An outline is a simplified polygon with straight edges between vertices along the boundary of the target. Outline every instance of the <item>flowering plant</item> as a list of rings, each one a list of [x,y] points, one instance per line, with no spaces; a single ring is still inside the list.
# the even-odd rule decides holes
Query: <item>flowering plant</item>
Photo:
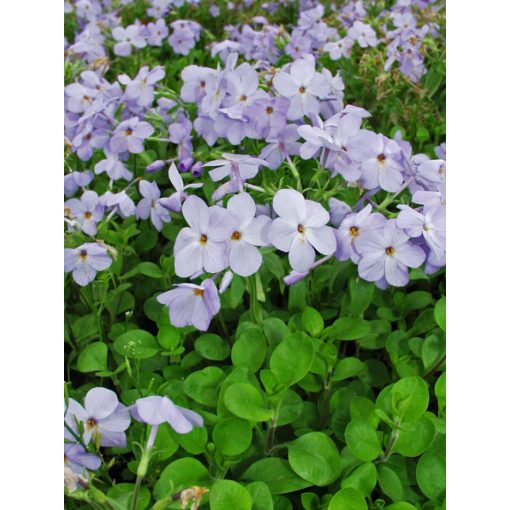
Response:
[[[320,2],[208,2],[177,0],[66,1],[64,247],[66,377],[64,427],[65,491],[68,508],[142,509],[191,508],[229,509],[432,510],[444,508],[445,416],[445,237],[444,4],[439,0]],[[223,26],[226,14],[232,20],[252,20]]]

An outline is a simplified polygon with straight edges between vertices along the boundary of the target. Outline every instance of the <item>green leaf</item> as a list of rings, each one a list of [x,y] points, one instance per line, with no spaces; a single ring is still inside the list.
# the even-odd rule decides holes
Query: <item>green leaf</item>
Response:
[[[181,336],[180,330],[174,326],[170,325],[163,325],[159,330],[157,335],[158,341],[162,348],[168,351],[174,350],[179,344]]]
[[[347,317],[341,317],[335,321],[332,325],[324,329],[322,336],[326,339],[339,340],[354,340],[365,336],[370,333],[371,329],[370,323],[366,320]]]
[[[413,422],[417,420],[424,414],[428,407],[429,399],[429,394],[427,385],[424,380],[419,377],[412,376],[402,378],[392,386],[391,390],[392,402],[392,407],[396,415],[401,422]]]
[[[429,292],[421,291],[416,291],[406,294],[405,300],[402,304],[401,309],[405,315],[411,311],[425,309],[432,301],[432,296]]]
[[[378,477],[379,485],[383,493],[390,497],[394,501],[398,501],[403,499],[404,495],[404,489],[400,478],[396,472],[389,466],[381,463],[378,467]]]
[[[232,362],[234,366],[247,368],[250,372],[255,373],[263,364],[266,354],[267,347],[265,338],[259,328],[250,328],[242,333],[237,341],[233,344],[231,355]]]
[[[434,317],[436,322],[440,328],[444,331],[446,331],[446,299],[447,298],[443,297],[437,301],[434,308]]]
[[[197,455],[203,453],[205,450],[208,436],[206,427],[194,427],[191,431],[185,434],[177,434],[178,440],[183,449],[192,454]]]
[[[228,387],[225,392],[223,400],[228,410],[238,417],[248,420],[257,422],[268,421],[272,416],[272,411],[265,406],[264,402],[259,390],[249,383],[234,383]]]
[[[438,500],[443,499],[446,487],[446,465],[444,455],[439,452],[431,450],[423,455],[418,462],[416,470],[416,478],[420,489],[430,500]]]
[[[311,486],[312,484],[298,476],[291,468],[288,461],[275,457],[270,457],[258,461],[251,465],[242,475],[242,479],[249,481],[262,481],[266,483],[270,489],[272,494],[283,494],[297,491]]]
[[[228,509],[245,510],[252,510],[252,500],[250,494],[247,489],[237,482],[230,480],[219,480],[211,487],[209,504],[211,510],[224,510]]]
[[[169,424],[163,422],[158,428],[154,445],[153,453],[155,461],[162,461],[168,459],[176,452],[179,447],[179,443],[177,439],[177,434],[171,429]]]
[[[138,273],[148,277],[156,279],[163,278],[164,274],[162,270],[159,266],[154,263],[150,262],[142,262],[138,264],[137,269]]]
[[[263,482],[257,481],[258,482],[253,482],[247,485],[246,488],[250,494],[253,504],[253,510],[273,510],[274,507],[271,492],[267,484]]]
[[[132,497],[135,485],[131,483],[117,483],[108,490],[107,496],[123,506],[131,508],[132,501]],[[143,510],[147,508],[150,502],[151,496],[147,487],[142,486],[137,501],[136,510]]]
[[[446,407],[446,373],[443,373],[438,379],[435,385],[434,390],[438,403],[439,409],[442,410]]]
[[[350,303],[349,310],[349,315],[352,317],[359,317],[368,307],[371,303],[375,289],[374,283],[364,281],[358,277],[353,277],[349,282]]]
[[[232,456],[239,455],[249,448],[252,440],[252,427],[248,421],[235,417],[230,417],[216,424],[213,430],[212,437],[218,451],[225,455]]]
[[[354,420],[347,425],[345,432],[345,439],[348,446],[354,455],[361,460],[365,462],[371,461],[377,458],[381,452],[381,445],[379,437],[376,431],[368,421]]]
[[[416,457],[420,455],[428,449],[432,443],[436,434],[436,430],[433,422],[425,415],[420,418],[417,422],[406,424],[410,427],[400,430],[392,450],[406,457]]]
[[[416,510],[415,506],[407,502],[397,502],[384,507],[384,510]]]
[[[204,405],[212,407],[216,405],[219,390],[221,383],[225,376],[224,372],[219,367],[211,366],[192,373],[184,380],[183,387],[185,393],[197,402]]]
[[[310,307],[306,307],[302,314],[302,322],[305,329],[312,337],[318,337],[322,331],[324,327],[324,321],[320,313],[315,309]]]
[[[288,454],[289,462],[292,468],[300,477],[317,486],[324,486],[328,485],[337,479],[340,475],[340,455],[336,445],[329,436],[322,432],[311,432],[301,436],[290,444]]]
[[[364,463],[359,466],[351,473],[347,477],[342,480],[341,485],[342,489],[349,487],[356,489],[365,497],[370,496],[377,483],[377,469],[373,463]]]
[[[86,346],[79,355],[77,362],[77,369],[81,372],[93,372],[97,371],[108,370],[107,359],[108,349],[106,343],[100,342],[95,342]]]
[[[195,459],[190,457],[186,457],[177,460],[168,465],[163,471],[159,479],[156,483],[154,489],[154,497],[158,500],[168,496],[177,492],[195,485],[202,486],[209,483],[209,474],[208,470],[202,463]]]
[[[275,349],[272,354],[270,361],[270,368],[280,383],[290,386],[301,380],[309,371],[313,361],[314,353],[314,348],[311,339],[306,335],[300,332],[296,332],[284,339]]]
[[[334,381],[341,381],[351,377],[355,377],[365,371],[366,367],[364,363],[358,359],[353,357],[349,357],[339,360],[335,367],[334,371],[331,378]]]
[[[230,352],[229,344],[219,336],[214,334],[204,334],[195,340],[194,345],[196,351],[205,359],[216,361],[221,361],[227,358]]]
[[[126,357],[136,359],[142,359],[149,358],[157,354],[159,350],[158,345],[153,335],[146,331],[138,329],[130,330],[118,336],[113,345],[116,352]]]
[[[350,487],[348,488],[344,488],[339,491],[334,495],[330,501],[328,506],[328,510],[368,510],[368,508],[365,499],[361,493],[355,489]]]

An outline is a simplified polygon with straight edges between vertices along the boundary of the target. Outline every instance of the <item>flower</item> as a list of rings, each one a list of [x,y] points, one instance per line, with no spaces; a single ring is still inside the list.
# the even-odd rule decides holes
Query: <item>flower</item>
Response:
[[[64,194],[66,197],[70,197],[80,188],[87,186],[93,180],[94,176],[92,172],[88,170],[81,172],[73,171],[68,174],[64,176]]]
[[[151,221],[155,228],[160,232],[163,227],[163,223],[168,223],[171,219],[168,210],[161,204],[160,195],[160,191],[156,182],[151,182],[143,180],[139,183],[140,194],[144,197],[137,205],[136,210],[136,217],[140,219],[147,219],[150,217]]]
[[[84,400],[84,407],[73,399],[69,399],[69,404],[65,416],[65,424],[72,432],[66,430],[66,436],[69,440],[74,434],[79,435],[77,423],[81,422],[83,426],[83,438],[84,444],[88,444],[91,440],[98,442],[101,446],[112,447],[124,447],[126,443],[125,430],[130,426],[130,417],[127,407],[119,402],[116,394],[107,388],[96,387],[88,391]]]
[[[362,22],[357,20],[358,21],[354,21],[353,26],[349,28],[347,32],[347,36],[352,40],[356,41],[363,48],[370,46],[374,47],[377,46],[378,42],[375,31],[373,30],[371,26]]]
[[[159,202],[162,206],[174,212],[181,212],[182,204],[188,196],[185,190],[188,189],[197,189],[202,187],[203,183],[192,183],[185,185],[181,176],[174,163],[172,163],[169,169],[168,174],[170,181],[176,190],[170,197],[160,199]]]
[[[86,243],[74,249],[66,248],[64,251],[64,272],[71,272],[75,282],[84,287],[94,279],[97,271],[101,271],[106,269],[111,266],[112,260],[108,255],[106,249],[96,243]]]
[[[382,214],[378,213],[372,213],[372,206],[368,205],[357,213],[349,214],[344,218],[339,227],[335,232],[337,243],[336,257],[340,260],[348,260],[349,258],[355,263],[359,263],[360,256],[356,249],[356,243],[368,232],[374,229],[380,229],[384,227],[386,220]]]
[[[421,213],[406,205],[398,206],[401,211],[397,218],[397,226],[405,231],[407,235],[414,238],[422,235],[429,248],[433,251],[436,258],[442,258],[446,249],[446,212],[445,208],[441,206],[425,207]]]
[[[99,457],[86,451],[82,445],[77,443],[64,443],[64,464],[67,466],[76,474],[83,475],[86,469],[95,471],[100,468],[101,462]]]
[[[288,112],[288,116],[289,120],[296,120],[301,118],[305,115],[315,114],[319,114],[319,103],[317,99],[327,96],[330,90],[330,85],[325,75],[315,72],[315,60],[313,56],[308,54],[302,58],[296,60],[290,65],[289,72],[281,71],[277,73],[273,79],[273,83],[274,87],[279,94],[290,99],[290,104]]]
[[[128,151],[135,154],[141,153],[144,149],[143,144],[144,139],[150,136],[154,133],[154,127],[147,122],[138,120],[138,117],[133,117],[120,123],[115,130],[110,141],[110,149],[117,154],[123,152]]]
[[[404,286],[409,282],[408,267],[417,268],[425,261],[426,254],[420,247],[409,242],[409,236],[402,230],[398,228],[395,220],[388,220],[383,228],[373,229],[356,243],[356,250],[362,255],[358,267],[359,274],[364,280],[375,282],[385,281],[394,286]]]
[[[213,316],[219,312],[220,308],[220,303],[217,289],[214,283],[211,279],[205,279],[200,286],[191,283],[175,284],[176,288],[159,295],[157,298],[158,302],[165,305],[169,308],[169,315],[171,323],[177,327],[182,327],[190,325],[201,331],[206,331],[208,328]]]
[[[232,231],[236,219],[228,211],[217,206],[210,207],[201,199],[195,196],[191,196],[183,203],[182,212],[189,226],[184,228],[178,234],[174,245],[175,267],[176,274],[181,277],[188,277],[196,274],[204,270],[211,273],[216,273],[226,268],[228,264],[226,241]]]
[[[141,48],[146,47],[147,42],[143,36],[141,35],[140,26],[133,24],[126,28],[120,27],[115,27],[112,31],[112,35],[115,40],[118,41],[114,46],[114,54],[118,56],[129,56],[132,52],[132,47]]]
[[[125,93],[126,100],[134,101],[138,106],[147,107],[152,104],[154,97],[154,85],[159,81],[163,79],[165,75],[165,71],[161,66],[157,66],[150,71],[148,66],[143,66],[139,71],[135,78],[132,80],[125,74],[123,74],[118,77],[118,81],[126,86]]]
[[[100,204],[98,195],[95,191],[87,190],[82,195],[80,199],[74,198],[66,201],[64,205],[70,209],[77,223],[85,234],[93,237],[97,232],[97,228],[96,223],[102,219],[104,214],[104,208]]]
[[[360,162],[361,166],[361,181],[364,187],[369,190],[375,189],[379,186],[384,190],[391,192],[395,192],[399,190],[403,182],[403,169],[401,161],[402,150],[396,142],[387,138],[381,134],[377,134],[367,130],[361,130],[359,133],[351,137],[347,147],[350,158]]]
[[[137,400],[129,409],[134,419],[140,422],[156,426],[166,422],[179,434],[185,434],[190,432],[194,426],[203,427],[203,418],[197,413],[188,409],[175,405],[168,397],[162,396],[149,396]]]
[[[250,179],[256,176],[258,172],[259,166],[268,166],[268,163],[264,160],[245,155],[235,154],[227,154],[223,153],[222,156],[225,159],[211,161],[203,165],[205,167],[213,166],[217,167],[209,171],[210,178],[215,182],[221,180],[230,175],[232,181],[239,185],[239,191],[242,191],[242,186],[246,180]]]
[[[227,210],[230,211],[236,220],[234,225],[228,243],[228,257],[229,265],[233,272],[242,276],[248,276],[257,272],[261,265],[262,261],[262,257],[256,246],[262,246],[267,244],[265,232],[271,221],[269,217],[265,216],[255,216],[256,212],[256,206],[252,197],[248,193],[244,192],[230,198],[227,205]]]
[[[353,41],[349,37],[345,37],[341,39],[333,42],[326,43],[324,47],[325,52],[329,53],[331,60],[337,60],[343,57],[349,57],[352,51]]]
[[[270,169],[274,170],[278,168],[287,157],[299,154],[301,144],[297,141],[299,137],[297,125],[291,124],[287,125],[268,139],[269,144],[261,151],[260,158],[266,161]]]
[[[291,188],[277,191],[273,200],[273,209],[280,216],[272,222],[268,232],[268,239],[278,249],[285,252],[289,252],[289,261],[292,268],[296,271],[302,273],[310,269],[315,260],[315,250],[322,254],[327,255],[334,253],[336,246],[335,236],[332,228],[325,225],[329,220],[329,213],[321,204],[304,198],[302,194]]]

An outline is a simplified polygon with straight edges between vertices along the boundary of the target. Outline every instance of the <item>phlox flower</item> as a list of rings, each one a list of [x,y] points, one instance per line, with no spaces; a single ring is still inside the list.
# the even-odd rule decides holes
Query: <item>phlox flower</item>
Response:
[[[217,206],[208,207],[203,200],[195,196],[191,196],[183,203],[182,212],[189,226],[182,229],[177,236],[174,246],[175,266],[176,274],[181,277],[188,277],[204,271],[212,273],[218,272],[226,268],[228,263],[226,242],[236,221],[228,211]]]
[[[97,223],[103,218],[104,212],[104,207],[100,204],[98,195],[94,190],[86,190],[79,199],[75,198],[66,201],[64,205],[70,209],[76,222],[84,233],[90,236],[94,236],[97,232]]]
[[[244,192],[230,198],[227,204],[227,210],[232,213],[235,220],[230,237],[228,240],[228,257],[229,265],[233,272],[242,276],[248,276],[257,272],[261,265],[262,261],[262,257],[257,247],[267,245],[266,232],[271,222],[270,218],[266,216],[256,216],[256,205],[252,197],[248,193]]]
[[[75,282],[84,287],[94,279],[97,271],[101,271],[106,269],[111,265],[112,261],[105,248],[96,243],[86,243],[75,249],[68,248],[64,249],[64,272],[71,272]]]
[[[285,252],[289,252],[289,261],[292,268],[298,272],[307,272],[315,261],[315,250],[322,254],[327,255],[333,254],[337,246],[333,229],[325,225],[329,220],[329,213],[321,204],[304,198],[302,194],[291,188],[277,191],[273,200],[273,208],[279,217],[274,220],[269,228],[268,235],[269,241],[278,249]]]
[[[174,187],[176,191],[169,197],[160,199],[159,202],[162,206],[174,212],[180,212],[182,207],[182,203],[186,200],[188,196],[185,190],[188,189],[197,189],[202,187],[203,183],[192,183],[185,185],[181,176],[174,163],[172,163],[169,169],[168,174],[171,183]]]
[[[111,151],[118,154],[127,151],[136,154],[143,152],[144,148],[143,143],[144,139],[150,136],[154,133],[154,127],[147,122],[138,120],[138,117],[133,117],[120,123],[116,128],[110,141],[110,147]]]
[[[88,391],[85,397],[83,406],[73,399],[69,399],[69,403],[64,419],[68,429],[64,431],[67,439],[73,440],[73,434],[79,435],[78,422],[83,423],[83,440],[85,445],[92,441],[98,441],[101,446],[112,447],[124,447],[126,443],[125,430],[130,426],[130,416],[127,407],[118,401],[117,395],[112,391],[106,388],[96,387]]]
[[[158,302],[168,307],[170,322],[177,327],[182,327],[190,325],[201,331],[206,331],[208,328],[213,316],[219,312],[220,308],[220,302],[217,289],[214,283],[211,279],[206,279],[199,285],[189,283],[175,284],[173,289],[162,294],[157,297]]]
[[[167,209],[161,204],[160,197],[161,193],[156,182],[151,182],[143,180],[139,183],[140,192],[143,198],[137,205],[136,210],[136,217],[140,219],[147,219],[150,217],[151,221],[155,228],[159,231],[163,228],[163,224],[169,222],[171,218]]]
[[[112,31],[112,36],[117,42],[114,46],[114,54],[118,56],[129,56],[132,52],[132,47],[139,48],[144,48],[148,43],[141,33],[140,26],[134,24],[124,28],[119,26],[114,28]]]
[[[356,243],[356,249],[362,257],[358,265],[359,276],[368,281],[377,282],[384,287],[384,280],[391,285],[400,287],[405,285],[409,282],[408,267],[417,268],[425,261],[426,254],[420,247],[410,242],[409,237],[404,231],[398,228],[395,220],[388,220],[383,228],[372,229]]]
[[[165,71],[161,66],[157,66],[150,71],[148,66],[143,66],[139,71],[134,79],[131,80],[126,74],[123,74],[118,77],[118,81],[126,86],[125,93],[125,97],[127,100],[134,101],[139,107],[148,107],[152,104],[154,97],[154,85],[159,81],[163,79],[165,75]]]
[[[363,48],[370,46],[374,47],[377,46],[378,42],[376,34],[372,27],[369,25],[357,20],[353,24],[353,26],[349,28],[347,34],[349,38],[355,41]]]
[[[315,60],[313,56],[308,54],[302,58],[294,61],[289,68],[289,72],[283,71],[279,71],[273,79],[273,85],[277,92],[290,100],[288,115],[289,120],[296,120],[301,118],[305,115],[315,114],[319,114],[319,103],[317,98],[322,98],[327,96],[330,90],[330,85],[324,75],[315,71]]]

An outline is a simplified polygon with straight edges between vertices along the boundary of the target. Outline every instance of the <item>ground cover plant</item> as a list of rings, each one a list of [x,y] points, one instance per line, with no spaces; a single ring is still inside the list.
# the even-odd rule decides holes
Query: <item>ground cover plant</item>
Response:
[[[445,156],[445,5],[439,0],[289,1],[79,0],[65,3],[65,120],[64,233],[65,309],[64,468],[65,507],[119,510],[198,508],[217,510],[434,510],[445,509]]]

